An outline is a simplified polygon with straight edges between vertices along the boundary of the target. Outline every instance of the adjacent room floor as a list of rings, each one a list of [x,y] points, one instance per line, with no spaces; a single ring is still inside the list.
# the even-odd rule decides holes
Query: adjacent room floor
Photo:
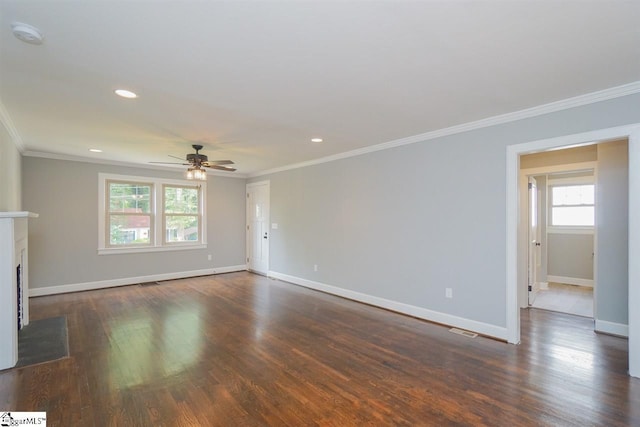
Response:
[[[548,289],[543,289],[538,292],[532,305],[532,307],[593,318],[593,288],[589,287],[572,285],[557,283],[549,283]]]
[[[3,410],[46,411],[48,426],[300,426],[423,425],[558,426],[619,426],[640,425],[640,379],[628,377],[627,339],[594,333],[592,319],[535,309],[521,310],[522,344],[513,345],[480,336],[473,338],[451,333],[446,327],[245,272],[163,282],[31,299],[32,318],[65,317],[68,325],[69,356],[55,361],[0,372],[0,405]]]

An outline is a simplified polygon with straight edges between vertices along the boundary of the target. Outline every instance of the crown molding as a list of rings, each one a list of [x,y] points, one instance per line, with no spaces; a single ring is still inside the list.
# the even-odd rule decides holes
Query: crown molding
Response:
[[[26,157],[32,157],[85,163],[94,164],[99,164],[115,166],[128,167],[140,169],[148,169],[175,172],[181,172],[185,169],[176,167],[156,165],[135,163],[101,159],[92,159],[84,157],[53,153],[33,151],[26,151],[21,154]],[[248,178],[248,174],[241,174],[230,172],[220,172],[213,170],[207,170],[207,175],[218,176],[232,178],[244,179]]]
[[[5,128],[9,134],[14,144],[20,153],[24,153],[25,149],[24,144],[21,137],[14,124],[9,114],[1,100],[0,101],[0,122]]]
[[[395,140],[320,158],[253,173],[247,176],[251,178],[324,163],[375,152],[415,143],[422,142],[456,134],[520,120],[591,104],[634,94],[640,93],[640,80],[631,83],[566,99],[549,103],[534,107],[449,127]]]

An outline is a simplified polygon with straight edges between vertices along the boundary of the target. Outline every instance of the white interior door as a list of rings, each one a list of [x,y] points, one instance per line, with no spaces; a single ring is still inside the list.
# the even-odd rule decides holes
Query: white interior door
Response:
[[[528,237],[529,244],[528,277],[528,301],[529,305],[533,304],[535,297],[535,292],[537,291],[538,275],[538,271],[541,257],[540,250],[541,245],[540,240],[540,234],[538,216],[538,191],[536,179],[529,176],[528,181],[529,202],[528,217],[529,230]]]
[[[252,271],[266,275],[269,269],[269,210],[270,186],[268,181],[253,183],[247,185],[247,268]]]

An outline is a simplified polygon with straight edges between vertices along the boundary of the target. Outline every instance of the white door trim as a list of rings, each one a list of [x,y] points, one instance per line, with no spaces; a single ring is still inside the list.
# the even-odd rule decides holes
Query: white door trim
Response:
[[[246,223],[245,228],[246,248],[245,252],[246,266],[247,270],[256,272],[267,275],[269,268],[268,264],[265,271],[258,271],[250,268],[249,258],[250,259],[252,243],[251,233],[248,233],[250,226],[250,207],[248,202],[247,202],[249,190],[254,187],[266,185],[269,198],[270,199],[270,180],[263,180],[261,181],[253,182],[246,184],[246,190],[247,198],[245,199],[246,203],[245,218]],[[266,220],[267,224],[270,224],[270,200],[269,201],[269,209]],[[267,263],[269,264],[269,260],[270,244],[267,244]],[[270,235],[270,227],[267,227]],[[269,242],[271,237],[269,234]]]
[[[532,305],[538,290],[538,284],[539,279],[537,269],[538,258],[537,254],[538,250],[536,246],[531,247],[534,241],[539,245],[540,241],[538,237],[540,233],[539,227],[539,205],[537,181],[534,176],[527,176],[526,179],[528,185],[527,190],[527,237],[528,243],[527,247],[528,251],[527,286],[528,286],[527,299],[525,307]],[[535,230],[532,224],[532,214],[535,203],[535,213],[536,221]],[[535,232],[535,236],[531,235]]]
[[[524,242],[519,242],[519,193],[518,188],[520,171],[519,164],[519,155],[576,145],[588,145],[623,138],[629,138],[629,259],[640,259],[640,122],[631,125],[616,127],[507,146],[506,167],[507,198],[506,239],[506,313],[507,339],[509,343],[516,344],[520,342],[520,311],[518,297],[519,272],[526,268],[526,260],[522,260],[519,254],[527,253],[520,248]],[[640,304],[640,263],[629,262],[629,374],[640,378],[640,311],[636,309]]]
[[[640,128],[636,128],[629,136],[629,223],[628,254],[629,260],[640,260]],[[640,262],[629,262],[628,278],[629,282],[629,316],[628,322],[629,350],[629,375],[640,378],[640,312],[638,308],[640,304]]]

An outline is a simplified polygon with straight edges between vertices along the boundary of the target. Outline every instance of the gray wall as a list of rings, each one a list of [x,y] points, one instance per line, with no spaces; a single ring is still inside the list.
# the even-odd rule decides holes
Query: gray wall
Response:
[[[615,323],[628,324],[628,145],[627,141],[618,141],[598,145],[598,168],[596,192],[597,251],[598,255],[598,262],[596,274],[597,291],[596,306],[596,315],[597,319]]]
[[[574,234],[548,233],[547,238],[548,275],[593,280],[593,259],[594,241],[593,234]]]
[[[21,211],[21,156],[19,152],[2,122],[0,120],[0,211]]]
[[[640,94],[629,96],[541,116],[336,161],[252,178],[252,182],[269,179],[271,183],[271,222],[279,223],[279,228],[272,231],[270,245],[270,270],[285,274],[502,327],[506,326],[506,182],[506,149],[508,145],[640,122]],[[445,287],[453,287],[453,299],[445,299]],[[319,271],[313,272],[313,264],[318,264]]]
[[[245,179],[210,176],[207,185],[207,235],[208,245],[207,249],[112,255],[97,255],[98,241],[98,172],[107,173],[181,179],[181,173],[163,171],[29,157],[25,157],[23,172],[23,209],[39,213],[40,217],[29,222],[30,284],[32,288],[81,283],[196,270],[245,264]],[[212,254],[212,261],[208,261],[207,254]]]

